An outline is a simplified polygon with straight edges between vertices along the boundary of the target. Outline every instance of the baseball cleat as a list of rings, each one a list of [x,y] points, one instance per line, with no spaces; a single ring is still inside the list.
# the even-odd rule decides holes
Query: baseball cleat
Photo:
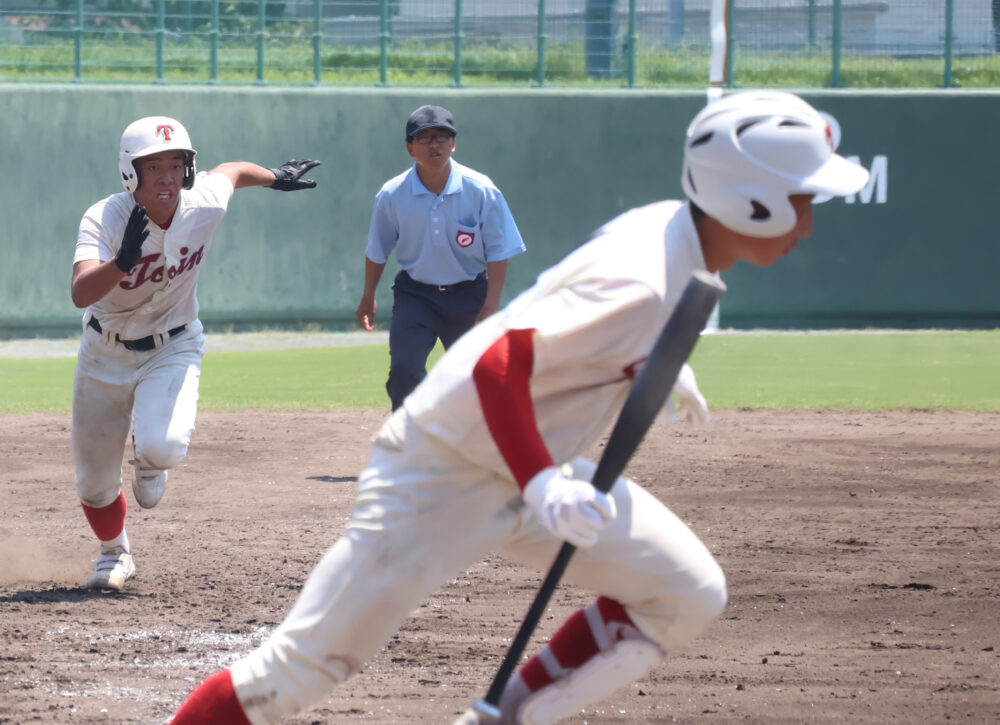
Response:
[[[86,584],[87,588],[122,590],[127,581],[135,576],[135,568],[132,555],[121,548],[117,547],[107,551],[102,551],[98,558],[94,560],[94,570],[89,576]]]
[[[452,725],[485,725],[499,722],[499,721],[472,708],[469,708],[456,719],[452,723]]]
[[[143,467],[136,461],[132,461],[134,467],[132,485],[133,493],[136,501],[141,508],[149,509],[155,507],[164,494],[167,478],[167,471]]]
[[[504,721],[501,710],[484,699],[476,702],[456,719],[451,725],[503,725]]]

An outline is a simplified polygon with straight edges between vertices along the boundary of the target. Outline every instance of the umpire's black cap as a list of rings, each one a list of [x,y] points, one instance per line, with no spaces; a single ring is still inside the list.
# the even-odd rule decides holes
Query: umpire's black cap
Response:
[[[406,138],[409,142],[415,135],[428,128],[444,128],[457,136],[457,131],[455,127],[451,112],[441,106],[425,105],[413,111],[407,120],[406,129]]]

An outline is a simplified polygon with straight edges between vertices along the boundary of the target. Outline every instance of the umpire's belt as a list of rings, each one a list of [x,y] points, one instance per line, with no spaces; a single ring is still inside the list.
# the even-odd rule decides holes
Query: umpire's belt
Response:
[[[116,332],[115,340],[127,349],[134,351],[147,351],[152,350],[156,347],[155,336],[151,335],[143,338],[132,340],[122,340]],[[87,325],[99,333],[103,333],[102,327],[96,317],[91,316]],[[182,325],[169,330],[167,334],[170,337],[176,336],[186,329],[186,325]]]
[[[451,284],[441,285],[424,283],[414,279],[404,269],[400,273],[405,276],[411,284],[428,289],[442,292],[459,290],[466,287],[486,280],[486,273],[482,272],[475,278],[471,280],[466,280]]]

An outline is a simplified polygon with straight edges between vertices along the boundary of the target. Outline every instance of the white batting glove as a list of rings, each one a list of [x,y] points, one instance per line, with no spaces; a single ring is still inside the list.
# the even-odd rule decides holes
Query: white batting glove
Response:
[[[681,420],[689,423],[708,425],[710,421],[710,415],[706,400],[698,388],[693,370],[686,362],[682,367],[675,384],[661,414],[671,423]]]
[[[553,466],[543,469],[530,480],[523,492],[523,498],[526,504],[536,512],[541,523],[555,536],[581,548],[593,546],[606,524],[616,516],[616,508],[612,498],[596,490],[590,482],[572,478],[572,468],[567,465],[561,469]]]

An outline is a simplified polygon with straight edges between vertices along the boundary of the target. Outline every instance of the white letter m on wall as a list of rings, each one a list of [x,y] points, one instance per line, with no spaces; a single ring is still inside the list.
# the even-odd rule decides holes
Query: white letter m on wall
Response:
[[[888,183],[888,158],[884,155],[875,155],[870,170],[870,177],[865,187],[860,190],[858,194],[845,197],[845,203],[854,204],[856,197],[860,197],[861,203],[866,204],[871,203],[873,196],[876,204],[883,204],[887,203]],[[853,155],[849,160],[860,164],[859,157]]]

